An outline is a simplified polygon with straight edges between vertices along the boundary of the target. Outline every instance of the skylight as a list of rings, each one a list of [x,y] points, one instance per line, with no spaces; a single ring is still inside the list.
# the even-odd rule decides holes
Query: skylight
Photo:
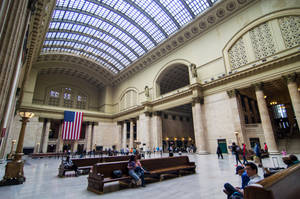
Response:
[[[185,25],[190,22],[198,15],[211,6],[216,0],[119,0],[57,0],[56,7],[54,11],[42,50],[42,53],[69,53],[81,56],[95,61],[115,74],[121,71],[176,32]]]

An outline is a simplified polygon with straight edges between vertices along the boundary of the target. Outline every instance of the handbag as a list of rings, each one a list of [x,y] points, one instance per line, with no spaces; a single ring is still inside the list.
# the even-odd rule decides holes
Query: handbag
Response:
[[[118,178],[122,177],[122,171],[120,170],[114,170],[113,173],[113,178]]]

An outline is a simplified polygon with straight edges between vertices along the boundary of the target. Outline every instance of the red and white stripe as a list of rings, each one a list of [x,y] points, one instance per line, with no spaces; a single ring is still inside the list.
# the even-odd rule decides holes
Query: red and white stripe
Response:
[[[74,117],[75,115],[74,122],[64,121],[62,128],[62,139],[65,140],[78,140],[80,137],[82,123],[83,113],[81,112],[75,112]]]

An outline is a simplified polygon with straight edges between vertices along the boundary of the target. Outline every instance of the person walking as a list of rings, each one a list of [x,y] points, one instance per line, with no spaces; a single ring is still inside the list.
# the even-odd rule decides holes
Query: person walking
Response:
[[[243,142],[242,146],[243,146],[242,150],[243,162],[244,166],[247,162],[248,163],[246,156],[246,146]]]
[[[218,144],[217,151],[218,159],[221,157],[223,159],[222,151],[220,146]]]
[[[239,162],[242,166],[242,163],[240,159],[239,158],[239,154],[240,150],[239,146],[236,145],[234,141],[232,144],[232,151],[235,156],[236,161],[236,165],[237,167]]]

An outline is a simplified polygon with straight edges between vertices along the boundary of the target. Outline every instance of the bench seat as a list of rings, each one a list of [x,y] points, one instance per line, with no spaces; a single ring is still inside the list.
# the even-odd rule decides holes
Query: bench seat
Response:
[[[133,179],[128,175],[128,168],[127,170],[128,161],[122,161],[118,162],[104,163],[99,163],[94,165],[91,172],[89,173],[87,190],[100,194],[103,193],[104,185],[106,183],[118,181],[128,180]],[[156,179],[158,176],[161,181],[162,176],[176,174],[176,176],[181,175],[182,171],[188,171],[185,173],[195,173],[196,166],[194,162],[189,162],[188,156],[176,156],[178,157],[157,158],[140,160],[142,165],[148,172],[147,172],[145,177],[150,177]],[[120,178],[113,178],[113,170],[121,170],[124,175]]]

